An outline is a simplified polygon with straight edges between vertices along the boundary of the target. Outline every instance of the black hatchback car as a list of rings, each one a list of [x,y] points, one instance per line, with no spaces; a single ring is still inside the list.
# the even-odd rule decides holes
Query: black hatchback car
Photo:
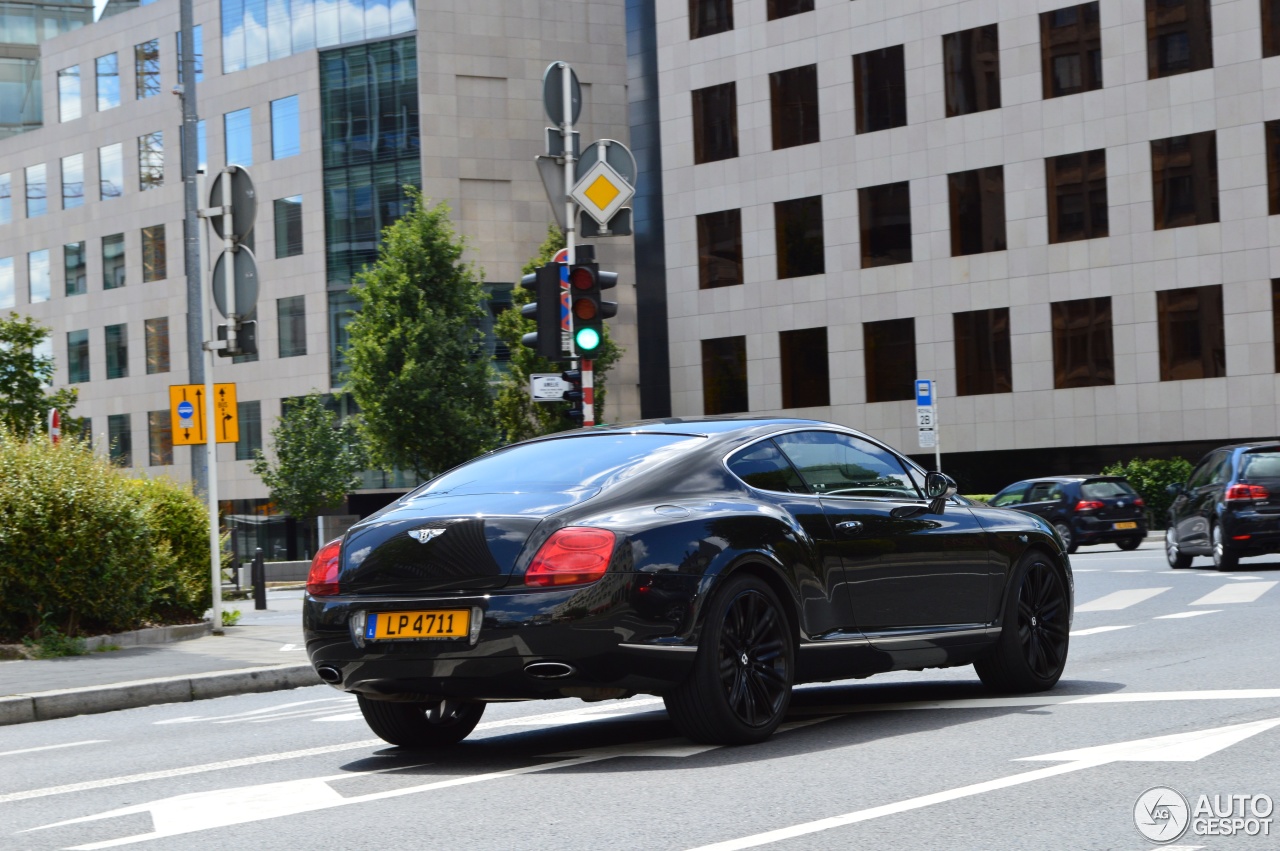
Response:
[[[1090,476],[1077,475],[1025,480],[1006,487],[990,501],[992,506],[1025,511],[1042,517],[1055,527],[1070,553],[1074,553],[1080,545],[1114,543],[1124,550],[1136,550],[1148,532],[1144,501],[1123,477],[1094,475]]]
[[[1195,468],[1186,484],[1169,485],[1169,491],[1176,497],[1170,508],[1166,542],[1166,554],[1171,568],[1188,568],[1194,555],[1209,555],[1218,570],[1231,570],[1241,557],[1280,552],[1280,442],[1259,442],[1222,447],[1207,454]]]

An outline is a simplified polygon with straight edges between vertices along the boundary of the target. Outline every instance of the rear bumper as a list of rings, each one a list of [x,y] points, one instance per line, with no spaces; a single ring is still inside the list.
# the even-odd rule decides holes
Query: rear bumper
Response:
[[[1264,554],[1280,552],[1280,514],[1272,512],[1261,512],[1249,510],[1239,510],[1224,515],[1222,519],[1222,528],[1225,546],[1234,552],[1241,554]]]
[[[307,597],[304,604],[304,632],[309,656],[314,666],[332,668],[342,676],[337,688],[377,697],[407,699],[449,697],[490,700],[617,696],[624,692],[662,693],[686,677],[697,651],[683,632],[697,585],[691,577],[657,577],[646,574],[610,574],[593,585],[563,589],[510,589],[482,594],[448,594],[407,598],[371,597]],[[357,610],[378,613],[443,608],[479,608],[482,622],[476,639],[369,641],[358,647],[349,626]],[[559,663],[567,668],[527,671],[528,665],[541,662]]]
[[[1073,519],[1072,525],[1079,543],[1084,544],[1111,543],[1128,540],[1138,537],[1145,537],[1148,533],[1148,527],[1145,518],[1140,517],[1127,520],[1102,519],[1078,516]],[[1137,527],[1128,529],[1116,529],[1116,523],[1135,522]]]

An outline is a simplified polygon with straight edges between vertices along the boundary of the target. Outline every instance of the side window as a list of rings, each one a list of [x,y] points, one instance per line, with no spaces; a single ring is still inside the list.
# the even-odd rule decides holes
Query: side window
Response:
[[[846,435],[829,432],[800,432],[778,436],[775,441],[796,468],[811,492],[817,494],[917,500],[922,498],[900,461],[891,453],[868,442]]]
[[[731,471],[750,486],[762,490],[797,493],[806,493],[807,489],[795,470],[772,441],[764,441],[746,448],[730,458],[728,466]]]
[[[1047,502],[1061,497],[1061,487],[1058,483],[1050,482],[1038,482],[1032,486],[1026,500],[1029,503]],[[1055,497],[1055,489],[1058,495]]]
[[[1217,480],[1216,475],[1218,471],[1222,466],[1223,457],[1222,453],[1215,452],[1206,457],[1193,472],[1187,484],[1189,490],[1205,486]]]
[[[1016,505],[1021,503],[1029,488],[1029,483],[1019,483],[1009,487],[1002,491],[993,498],[990,504],[996,507]]]
[[[1048,495],[1048,499],[1052,501],[1059,501],[1063,500],[1066,494],[1063,485],[1059,483],[1055,483]]]
[[[1222,457],[1219,463],[1214,467],[1211,479],[1212,484],[1220,484],[1224,483],[1230,479],[1232,474],[1232,452],[1222,453]]]

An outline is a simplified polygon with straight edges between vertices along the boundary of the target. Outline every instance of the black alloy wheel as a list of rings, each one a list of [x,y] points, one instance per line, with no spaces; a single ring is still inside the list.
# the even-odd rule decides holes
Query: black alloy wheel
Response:
[[[1079,544],[1076,542],[1075,537],[1068,523],[1062,521],[1058,521],[1053,524],[1064,544],[1066,550],[1069,554],[1073,554],[1078,550]]]
[[[1171,569],[1186,569],[1191,567],[1192,557],[1182,552],[1179,548],[1174,530],[1170,527],[1166,529],[1165,542],[1166,558]]]
[[[1056,684],[1065,667],[1069,644],[1070,600],[1063,577],[1041,552],[1032,552],[1023,557],[1007,596],[1001,634],[994,646],[973,664],[983,684],[994,690],[1005,692],[1029,692],[1045,690]]]
[[[1214,524],[1211,531],[1212,547],[1212,558],[1215,569],[1219,571],[1229,571],[1238,567],[1239,555],[1226,547],[1220,525]]]
[[[747,744],[767,739],[782,721],[789,706],[794,675],[794,640],[789,623],[775,594],[764,581],[749,575],[733,576],[710,603],[694,668],[686,681],[663,697],[670,717],[681,733],[696,741],[719,744]]]
[[[391,744],[408,748],[446,747],[460,742],[470,734],[478,723],[486,707],[485,703],[448,699],[427,703],[380,701],[357,694],[358,705],[370,729],[378,736]]]

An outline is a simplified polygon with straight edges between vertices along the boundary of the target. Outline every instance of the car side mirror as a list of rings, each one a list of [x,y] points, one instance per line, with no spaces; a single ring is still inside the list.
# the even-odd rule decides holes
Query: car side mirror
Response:
[[[956,482],[947,475],[935,471],[926,473],[925,486],[926,494],[930,501],[930,512],[936,514],[943,514],[946,500],[957,493],[958,488]]]

